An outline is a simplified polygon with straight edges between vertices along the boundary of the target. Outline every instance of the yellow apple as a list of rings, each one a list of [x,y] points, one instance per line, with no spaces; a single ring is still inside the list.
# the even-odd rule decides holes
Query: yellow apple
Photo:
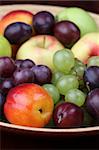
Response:
[[[54,69],[53,60],[53,56],[55,52],[64,48],[64,47],[54,36],[46,35],[37,35],[39,36],[35,36],[30,39],[23,44],[19,49],[16,56],[16,59],[29,59],[33,60],[36,64],[41,64],[46,65],[52,69],[52,70]]]

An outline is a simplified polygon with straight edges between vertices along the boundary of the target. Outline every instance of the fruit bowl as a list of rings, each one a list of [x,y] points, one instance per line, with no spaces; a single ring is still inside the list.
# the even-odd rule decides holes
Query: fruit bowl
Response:
[[[82,128],[63,129],[58,129],[44,128],[40,128],[26,127],[12,124],[1,122],[0,123],[0,127],[2,130],[6,130],[6,131],[8,130],[12,132],[14,132],[25,133],[34,135],[39,136],[39,135],[46,136],[73,136],[86,135],[84,134],[88,135],[99,134],[99,126]],[[51,12],[55,15],[56,14],[65,8],[61,7],[49,6],[46,6],[46,8],[42,5],[23,5],[25,6],[21,5],[8,5],[6,6],[0,6],[0,18],[10,11],[13,10],[21,9],[25,10],[29,10],[31,12],[35,14],[37,12],[41,10],[45,10],[45,9],[50,11]],[[89,12],[91,16],[95,19],[97,25],[99,26],[99,15],[97,14],[91,13]]]

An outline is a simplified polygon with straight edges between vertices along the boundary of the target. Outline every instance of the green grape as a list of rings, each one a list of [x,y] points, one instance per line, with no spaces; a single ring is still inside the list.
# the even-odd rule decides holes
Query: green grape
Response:
[[[54,74],[53,72],[52,79],[52,84],[56,85],[56,84],[60,77],[62,77],[64,74],[61,72],[55,72]]]
[[[54,85],[50,84],[46,84],[42,86],[44,87],[43,88],[49,93],[53,100],[54,104],[55,104],[59,101],[60,97],[59,91],[58,90]]]
[[[65,95],[66,94],[68,90],[72,89],[77,88],[79,87],[79,83],[77,77],[73,75],[65,75],[61,77],[57,82],[56,86],[58,89],[60,93],[60,94]]]
[[[67,49],[62,49],[64,50],[60,50],[55,53],[53,57],[53,63],[55,67],[57,70],[66,74],[68,74],[72,67],[74,67],[75,61],[74,56],[71,50]]]
[[[83,78],[84,70],[85,72],[86,67],[80,60],[76,59],[75,60],[75,66],[71,69],[70,74],[76,75],[80,78],[79,79]]]
[[[72,89],[68,91],[65,96],[65,100],[66,102],[70,102],[75,104],[79,106],[81,106],[85,103],[85,99],[86,97],[84,93],[78,89]]]
[[[88,59],[87,67],[92,66],[99,66],[99,56],[93,56]]]

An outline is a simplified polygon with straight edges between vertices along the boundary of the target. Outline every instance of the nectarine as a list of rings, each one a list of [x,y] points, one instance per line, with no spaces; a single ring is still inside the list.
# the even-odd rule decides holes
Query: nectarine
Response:
[[[37,127],[43,127],[48,124],[52,116],[53,110],[53,105],[54,107],[53,101],[51,97],[47,92],[47,91],[38,85],[30,83],[31,84],[27,83],[28,84],[23,84],[15,87],[10,90],[6,99],[6,101],[4,107],[4,112],[6,117],[9,122],[18,125],[26,126]]]

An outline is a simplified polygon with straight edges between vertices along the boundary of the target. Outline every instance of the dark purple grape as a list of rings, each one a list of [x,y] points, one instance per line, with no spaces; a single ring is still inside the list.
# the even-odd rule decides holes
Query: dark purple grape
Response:
[[[99,88],[97,88],[93,90],[88,94],[86,101],[86,105],[89,112],[92,116],[98,120],[99,120]]]
[[[97,66],[91,66],[87,68],[84,73],[84,80],[86,84],[87,87],[91,89],[98,88],[99,88],[99,67]]]
[[[45,83],[50,83],[52,78],[52,72],[51,71],[47,66],[43,65],[35,65],[35,66],[30,69],[33,71],[33,72],[35,76],[35,82],[40,85],[47,84]]]
[[[18,85],[24,83],[29,83],[34,82],[34,75],[33,71],[27,68],[23,68],[25,69],[16,69],[16,70],[13,74],[13,81],[15,85]]]
[[[54,30],[54,34],[55,36],[65,47],[70,48],[75,44],[80,37],[80,31],[78,27],[73,23],[69,21],[60,21],[59,23],[58,21],[55,25]]]
[[[38,34],[48,34],[52,33],[55,22],[54,16],[49,12],[45,11],[41,11],[37,13],[36,13],[33,18],[33,27],[37,35]]]
[[[25,61],[24,59],[20,65],[21,68],[32,68],[35,64],[32,60],[28,59],[25,59]]]
[[[12,75],[16,68],[14,61],[9,57],[0,57],[0,77],[4,78],[8,78]]]
[[[20,66],[23,61],[24,60],[19,59],[17,60],[15,60],[15,65],[18,67],[16,68],[20,68]]]
[[[11,78],[7,79],[6,79],[2,82],[1,87],[1,89],[6,95],[10,89],[14,87],[14,84]]]
[[[60,128],[67,128],[76,127],[80,127],[83,123],[84,115],[82,109],[76,105],[71,103],[64,102],[62,103],[61,103],[55,107],[53,114],[53,117],[55,125]]]
[[[32,27],[29,25],[25,23],[21,22],[17,22],[13,23],[7,26],[4,32],[4,35],[8,40],[11,44],[17,44],[15,45],[21,44],[27,40],[32,36]]]

